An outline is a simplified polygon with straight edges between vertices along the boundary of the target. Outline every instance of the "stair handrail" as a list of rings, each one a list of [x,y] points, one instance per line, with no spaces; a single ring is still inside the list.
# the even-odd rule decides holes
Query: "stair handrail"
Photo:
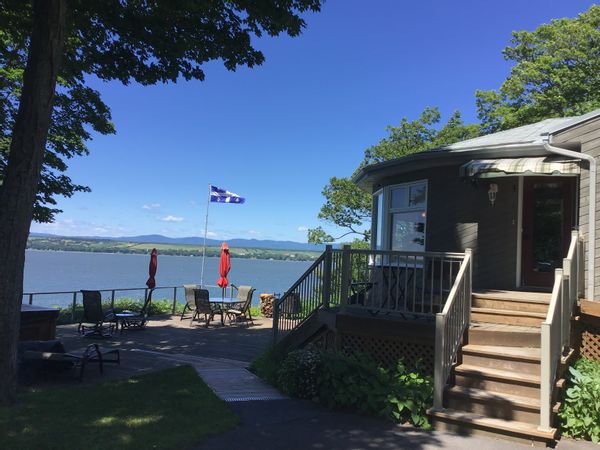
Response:
[[[464,334],[470,323],[472,288],[472,249],[466,249],[459,271],[441,313],[436,313],[434,369],[434,409],[439,410],[443,409],[443,398],[444,390]]]
[[[331,282],[331,262],[332,254],[337,250],[333,250],[331,245],[327,245],[325,250],[284,294],[280,298],[275,300],[273,304],[273,337],[275,344],[278,340],[280,328],[280,317],[281,307],[286,301],[290,300],[292,295],[310,276],[314,274],[319,267],[323,265],[323,271],[324,279],[322,284],[323,288],[318,302],[311,304],[311,311],[293,327],[296,328],[318,309],[328,304],[329,298],[329,289]]]
[[[539,430],[550,431],[552,423],[552,403],[554,386],[557,379],[559,364],[562,356],[567,354],[570,344],[570,334],[571,318],[574,306],[580,296],[583,285],[582,275],[584,268],[582,257],[584,249],[584,243],[577,230],[573,230],[566,258],[563,259],[563,268],[555,270],[555,278],[547,315],[545,320],[541,325],[541,361],[540,384],[540,419]]]

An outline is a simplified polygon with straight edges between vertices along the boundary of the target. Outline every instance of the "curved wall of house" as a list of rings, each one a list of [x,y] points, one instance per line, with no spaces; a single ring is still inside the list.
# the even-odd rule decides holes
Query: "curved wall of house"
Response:
[[[426,251],[462,252],[467,248],[473,248],[475,260],[473,278],[475,288],[504,289],[515,289],[516,281],[517,253],[518,177],[512,177],[472,180],[463,179],[459,175],[459,165],[455,165],[410,173],[386,179],[381,185],[375,187],[374,192],[381,187],[412,181],[428,179],[428,189],[426,237]],[[495,203],[491,205],[488,195],[490,182],[498,185],[498,191]]]

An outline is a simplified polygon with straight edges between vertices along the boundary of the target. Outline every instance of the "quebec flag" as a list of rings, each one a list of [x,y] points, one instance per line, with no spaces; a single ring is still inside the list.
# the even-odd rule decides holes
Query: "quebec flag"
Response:
[[[246,199],[236,194],[217,187],[210,184],[210,201],[213,202],[226,203],[230,203],[243,204]]]

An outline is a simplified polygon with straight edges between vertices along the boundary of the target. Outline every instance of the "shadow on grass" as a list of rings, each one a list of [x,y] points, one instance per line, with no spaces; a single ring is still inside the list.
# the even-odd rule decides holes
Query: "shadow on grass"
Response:
[[[232,413],[228,405],[217,397],[190,366],[181,366],[136,377],[90,385],[85,384],[56,388],[49,388],[23,394],[17,406],[0,408],[0,448],[7,449],[140,449],[144,448],[161,449],[186,448],[209,435],[220,433],[233,428],[238,422],[237,416]]]

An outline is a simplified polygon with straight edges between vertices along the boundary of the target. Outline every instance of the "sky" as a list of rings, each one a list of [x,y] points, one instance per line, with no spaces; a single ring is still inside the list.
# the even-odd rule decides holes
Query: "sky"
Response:
[[[500,1],[450,0],[327,0],[320,13],[304,15],[308,26],[299,37],[262,38],[254,42],[267,58],[262,66],[229,72],[216,61],[205,66],[206,80],[144,87],[89,79],[89,84],[101,92],[104,101],[110,106],[117,135],[96,135],[89,143],[90,155],[69,161],[68,175],[77,183],[89,185],[93,191],[58,200],[58,207],[63,210],[52,224],[32,224],[31,231],[76,236],[130,236],[144,234],[161,234],[174,237],[203,236],[209,183],[246,197],[245,205],[211,203],[209,209],[208,236],[217,239],[246,238],[306,241],[306,229],[320,225],[335,234],[335,230],[318,220],[317,215],[323,200],[321,192],[331,176],[348,177],[362,160],[364,150],[386,136],[386,126],[398,124],[403,116],[414,121],[426,106],[438,106],[445,120],[455,110],[460,110],[466,122],[477,122],[474,92],[479,89],[497,89],[509,73],[511,65],[502,58],[502,49],[509,44],[512,30],[532,30],[553,18],[574,17],[595,2],[579,0],[506,0]]]

